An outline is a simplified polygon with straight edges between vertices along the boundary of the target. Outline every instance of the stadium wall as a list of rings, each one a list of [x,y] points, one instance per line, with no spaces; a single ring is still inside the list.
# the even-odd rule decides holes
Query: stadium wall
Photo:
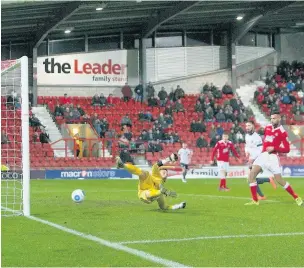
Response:
[[[279,56],[280,60],[285,60],[291,62],[295,60],[304,62],[304,32],[298,32],[300,33],[282,34],[280,36],[281,48],[281,52]]]
[[[162,85],[168,90],[175,88],[178,84],[182,87],[189,93],[197,93],[202,84],[206,82],[212,82],[219,86],[223,85],[226,81],[230,83],[230,72],[227,68],[228,62],[227,48],[223,46],[203,46],[199,47],[154,48],[147,49],[147,60],[146,64],[147,72],[147,80],[154,82],[157,91]],[[65,83],[64,87],[59,82],[57,86],[45,84],[38,85],[38,96],[59,96],[66,92],[71,96],[91,96],[97,93],[103,93],[107,95],[111,93],[117,96],[121,96],[121,85],[105,86],[88,86],[68,85]],[[275,52],[272,48],[264,47],[259,47],[237,46],[236,50],[237,58],[237,64],[243,63],[248,65],[247,69],[256,67],[269,61],[265,60],[249,64],[262,57]],[[128,81],[130,85],[134,87],[139,82],[139,65],[138,50],[128,51],[127,63],[128,69]],[[38,76],[43,71],[38,69]],[[66,56],[72,57],[73,53]],[[56,59],[57,56],[50,56]],[[274,62],[274,58],[270,62]]]

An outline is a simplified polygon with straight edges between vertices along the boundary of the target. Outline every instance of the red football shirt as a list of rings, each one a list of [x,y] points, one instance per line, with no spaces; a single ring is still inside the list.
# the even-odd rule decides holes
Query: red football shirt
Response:
[[[213,161],[214,159],[215,153],[217,153],[217,160],[220,161],[229,162],[229,155],[230,149],[236,157],[239,158],[239,156],[232,142],[230,141],[224,142],[223,140],[219,140],[221,141],[218,141],[213,149],[212,154],[211,160]]]
[[[282,125],[276,128],[275,128],[270,124],[265,127],[263,145],[263,152],[265,152],[267,147],[274,147],[274,151],[271,153],[289,153],[290,151],[290,145],[288,139],[288,135],[286,131],[284,129]]]

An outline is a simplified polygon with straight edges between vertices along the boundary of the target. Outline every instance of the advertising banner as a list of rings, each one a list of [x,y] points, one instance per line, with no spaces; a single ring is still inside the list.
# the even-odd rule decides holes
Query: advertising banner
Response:
[[[37,60],[37,81],[38,85],[56,85],[95,86],[119,86],[124,85],[127,80],[127,50],[118,50],[114,51],[89,53],[85,53],[61,55],[57,56],[39,57]]]
[[[46,170],[45,177],[47,179],[102,179],[123,178],[132,178],[132,175],[128,172],[124,170],[112,169],[96,169],[78,170],[74,169],[72,170]]]
[[[284,166],[283,169],[283,176],[290,177],[303,177],[304,179],[304,166]]]

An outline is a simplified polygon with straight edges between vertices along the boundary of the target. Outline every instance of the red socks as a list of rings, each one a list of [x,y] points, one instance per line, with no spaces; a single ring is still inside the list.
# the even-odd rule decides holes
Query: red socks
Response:
[[[287,181],[284,187],[284,188],[294,199],[298,198],[298,195],[294,192],[292,188],[288,182]]]
[[[252,199],[257,202],[258,201],[257,192],[257,183],[255,182],[256,183],[251,183],[249,184],[251,192],[252,198]]]
[[[222,178],[220,181],[220,186],[218,187],[222,188],[226,188],[226,178]]]

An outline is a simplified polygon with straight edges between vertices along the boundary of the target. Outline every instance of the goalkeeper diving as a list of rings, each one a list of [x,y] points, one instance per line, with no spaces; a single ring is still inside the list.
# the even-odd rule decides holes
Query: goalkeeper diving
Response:
[[[137,175],[139,179],[138,188],[138,196],[140,200],[148,204],[149,204],[156,200],[158,203],[160,209],[165,210],[171,210],[184,209],[186,206],[186,202],[182,202],[174,205],[168,205],[166,202],[166,197],[170,197],[174,198],[177,197],[176,192],[167,189],[163,186],[167,179],[170,170],[177,170],[178,168],[164,165],[170,162],[175,162],[178,158],[177,154],[171,154],[168,158],[159,161],[153,165],[150,173],[139,168],[129,163],[123,163],[119,156],[116,159],[117,168],[123,168],[128,171],[132,174]]]

